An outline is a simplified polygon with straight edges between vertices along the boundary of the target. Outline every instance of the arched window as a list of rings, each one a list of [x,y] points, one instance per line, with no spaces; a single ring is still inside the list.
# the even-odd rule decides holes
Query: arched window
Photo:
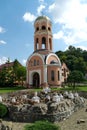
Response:
[[[49,49],[52,50],[52,47],[51,38],[49,38]]]
[[[56,64],[56,61],[53,60],[49,63],[52,64]]]
[[[34,60],[34,66],[36,66],[36,60]]]
[[[46,38],[44,36],[42,39],[42,49],[46,49]]]
[[[39,49],[38,37],[37,39],[36,37],[36,49]]]
[[[39,29],[39,27],[37,27],[36,30],[37,32]]]
[[[37,60],[37,65],[39,65],[39,60]]]
[[[42,30],[46,30],[46,27],[44,26],[42,26]]]
[[[58,82],[60,79],[60,71],[58,69]]]
[[[48,27],[48,30],[51,31],[51,29],[52,28]]]
[[[54,81],[54,70],[52,70],[51,73],[51,80]]]

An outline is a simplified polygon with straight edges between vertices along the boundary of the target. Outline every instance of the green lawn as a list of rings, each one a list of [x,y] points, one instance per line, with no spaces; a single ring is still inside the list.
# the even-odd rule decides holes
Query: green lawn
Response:
[[[24,90],[26,88],[20,86],[16,87],[2,87],[4,88],[0,87],[0,93],[5,93],[12,92],[20,90]]]
[[[53,90],[66,91],[87,91],[87,86],[76,86],[74,90],[72,87],[68,87],[68,86],[65,88],[55,88],[51,90]]]
[[[60,88],[52,88],[52,91],[83,91],[87,92],[87,86],[76,86],[76,88],[74,90],[72,87]],[[0,93],[5,93],[14,92],[19,90],[23,90],[27,88],[25,88],[20,86],[21,87],[6,87],[0,88]],[[31,92],[36,91],[38,92],[43,90],[41,89],[30,89],[30,91],[33,91]]]

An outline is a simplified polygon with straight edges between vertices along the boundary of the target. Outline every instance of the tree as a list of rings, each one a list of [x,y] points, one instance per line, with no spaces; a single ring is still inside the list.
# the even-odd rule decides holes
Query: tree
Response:
[[[70,83],[71,83],[74,89],[76,84],[77,83],[81,83],[84,79],[83,73],[81,71],[76,70],[72,71],[69,75],[67,80],[69,84]]]
[[[19,85],[20,83],[23,87],[23,81],[25,81],[26,77],[26,68],[23,66],[19,66],[16,70],[16,75],[19,82]]]
[[[80,71],[85,75],[87,72],[87,51],[84,51],[80,48],[76,48],[72,46],[69,46],[67,50],[63,52],[61,51],[56,52],[56,53],[59,57],[61,61],[61,62],[65,62],[69,70],[72,71],[76,70]]]
[[[16,59],[15,61],[11,63],[10,62],[6,62],[8,63],[3,67],[2,68],[0,71],[0,86],[3,86],[1,87],[6,86],[4,87],[8,86],[12,86],[17,85],[18,80],[21,86],[22,85],[23,87],[23,82],[25,81],[26,77],[26,68],[20,64]]]

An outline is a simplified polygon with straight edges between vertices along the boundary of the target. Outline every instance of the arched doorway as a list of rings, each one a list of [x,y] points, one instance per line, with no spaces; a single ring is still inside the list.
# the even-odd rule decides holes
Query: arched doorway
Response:
[[[40,84],[40,78],[38,73],[36,73],[38,72],[34,73],[33,78],[33,87],[35,88],[39,88]]]

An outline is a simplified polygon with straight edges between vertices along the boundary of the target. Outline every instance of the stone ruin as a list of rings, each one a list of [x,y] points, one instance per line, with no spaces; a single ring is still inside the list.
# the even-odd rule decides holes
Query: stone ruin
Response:
[[[29,90],[27,91],[23,91],[15,93],[9,94],[8,95],[6,98],[3,98],[3,102],[8,108],[9,113],[9,117],[12,121],[19,122],[34,122],[40,120],[47,120],[51,122],[55,122],[63,120],[68,118],[74,112],[83,107],[84,107],[84,104],[85,100],[82,96],[81,98],[78,93],[59,92],[51,91],[47,93],[41,92],[36,93],[36,96],[38,96],[40,101],[38,102],[33,101],[33,98],[31,97],[35,97],[33,95],[34,92],[29,92]],[[58,100],[56,100],[57,98]],[[59,96],[59,99],[58,98]]]

